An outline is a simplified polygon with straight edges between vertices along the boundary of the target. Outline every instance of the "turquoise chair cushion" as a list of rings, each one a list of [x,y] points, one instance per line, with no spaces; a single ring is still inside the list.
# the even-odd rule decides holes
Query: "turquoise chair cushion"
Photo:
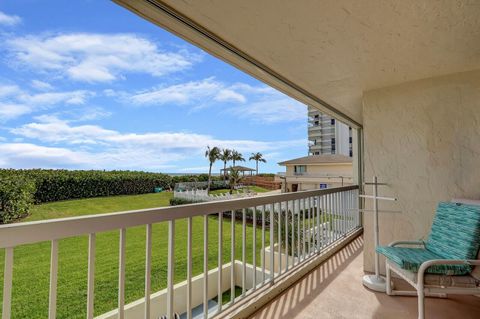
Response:
[[[377,248],[377,252],[385,256],[397,264],[402,268],[410,271],[417,272],[421,264],[426,261],[434,259],[476,259],[477,254],[480,246],[480,206],[455,203],[440,202],[437,209],[432,226],[430,234],[424,248],[387,247],[383,246]],[[427,273],[450,275],[464,275],[472,272],[472,267],[468,265],[435,265],[426,270]]]
[[[444,258],[426,249],[420,248],[393,247],[385,246],[381,246],[376,249],[376,251],[395,263],[402,268],[414,272],[418,272],[420,265],[424,262],[435,259],[444,259]],[[463,265],[458,266],[456,265],[435,265],[427,269],[427,273],[435,274],[454,275],[463,275],[469,272],[471,270]]]
[[[437,254],[445,259],[475,259],[480,246],[480,206],[455,203],[440,202],[437,209],[432,226],[430,234],[426,242],[426,249]]]

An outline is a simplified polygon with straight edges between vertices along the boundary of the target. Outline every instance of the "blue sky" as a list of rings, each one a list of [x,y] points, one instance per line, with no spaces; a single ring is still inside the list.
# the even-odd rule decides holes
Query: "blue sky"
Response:
[[[0,1],[0,154],[0,167],[25,168],[122,169],[188,173],[207,172],[208,164],[203,155],[207,145],[238,149],[247,159],[251,152],[262,152],[268,162],[261,165],[261,172],[283,171],[276,162],[307,155],[307,136],[306,106],[284,95],[179,38],[148,22],[109,1],[76,1],[75,7],[68,1],[25,0],[19,1]],[[216,171],[224,164],[218,163],[214,166]],[[254,168],[253,161],[245,163]]]

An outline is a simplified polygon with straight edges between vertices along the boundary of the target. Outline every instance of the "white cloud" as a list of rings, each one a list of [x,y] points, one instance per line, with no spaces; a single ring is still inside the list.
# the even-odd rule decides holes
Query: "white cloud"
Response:
[[[233,109],[234,114],[238,115],[240,118],[249,119],[259,122],[274,123],[300,121],[305,121],[307,117],[307,109],[305,105],[295,100],[285,97],[275,98],[277,99],[270,99],[247,104],[237,107]]]
[[[32,80],[31,82],[31,86],[36,89],[38,90],[45,91],[52,90],[53,88],[54,87],[50,84],[46,82],[38,80]]]
[[[185,50],[174,52],[163,51],[153,42],[140,36],[132,34],[106,34],[84,33],[18,37],[7,40],[6,45],[16,62],[34,69],[45,72],[55,72],[62,76],[67,77],[73,80],[89,82],[106,82],[124,78],[125,74],[133,72],[149,74],[153,76],[163,76],[175,72],[186,70],[201,59],[200,55],[191,53]]]
[[[20,17],[15,15],[8,15],[5,13],[0,11],[0,25],[10,26],[14,26],[18,24],[22,21]]]
[[[0,123],[5,121],[10,120],[31,112],[31,108],[25,105],[10,103],[5,103],[0,101]]]
[[[163,87],[156,88],[143,92],[128,96],[126,96],[126,100],[130,101],[136,105],[161,105],[169,103],[186,104],[197,102],[204,102],[208,99],[212,98],[223,88],[223,84],[214,80],[211,78],[210,78],[199,81],[195,81]]]
[[[4,122],[18,117],[27,114],[41,110],[49,109],[57,105],[84,105],[88,99],[94,96],[93,92],[82,90],[58,92],[49,92],[32,94],[19,88],[17,85],[6,85],[0,84],[0,122]]]
[[[234,91],[231,89],[223,89],[225,90],[220,90],[214,99],[217,101],[226,102],[232,101],[234,102],[245,103],[247,100],[245,96],[239,93]]]
[[[170,166],[180,160],[196,156],[202,157],[206,145],[212,145],[223,147],[234,148],[242,152],[248,153],[254,151],[267,152],[305,144],[305,140],[277,141],[270,142],[249,140],[228,140],[218,139],[208,135],[183,132],[154,132],[141,134],[133,133],[122,133],[115,130],[111,130],[95,125],[74,125],[70,122],[51,116],[41,116],[36,118],[37,122],[27,124],[9,131],[13,134],[28,139],[32,139],[62,147],[54,147],[55,152],[66,155],[64,159],[58,160],[57,164],[70,162],[74,164],[73,159],[80,161],[85,167],[108,168],[151,169]],[[43,159],[45,149],[36,149],[30,145],[27,149],[37,150],[29,155],[32,159],[36,158]],[[75,152],[69,149],[75,147]],[[24,149],[20,154],[26,154]],[[9,166],[15,165],[12,161]],[[12,158],[10,154],[8,158]]]

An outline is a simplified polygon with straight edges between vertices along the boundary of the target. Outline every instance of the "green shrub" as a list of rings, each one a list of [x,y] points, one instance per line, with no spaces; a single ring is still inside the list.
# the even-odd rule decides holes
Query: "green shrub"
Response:
[[[36,189],[34,193],[34,199],[35,203],[40,203],[64,200],[119,195],[129,195],[149,193],[153,192],[155,187],[161,187],[166,190],[170,187],[172,178],[168,175],[159,173],[152,173],[133,171],[97,171],[93,170],[89,171],[49,170],[36,169],[30,170],[21,170],[5,169],[0,171],[0,176],[22,179],[30,179],[35,182]]]
[[[26,216],[27,216],[34,201],[33,195],[35,191],[35,183],[31,180],[27,178],[23,178],[0,176],[0,224],[4,224]]]
[[[170,201],[170,206],[184,205],[187,204],[198,203],[195,201],[189,200],[182,198],[171,198]]]

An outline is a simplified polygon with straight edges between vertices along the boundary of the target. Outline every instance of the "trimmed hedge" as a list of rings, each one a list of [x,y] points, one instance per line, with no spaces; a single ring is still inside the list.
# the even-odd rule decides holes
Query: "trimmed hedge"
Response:
[[[169,202],[170,202],[170,206],[184,205],[187,204],[198,203],[195,201],[189,200],[182,198],[171,198]]]
[[[0,224],[4,224],[18,219],[27,216],[34,201],[33,195],[35,191],[35,183],[29,179],[3,176],[0,176]]]
[[[129,195],[149,193],[153,192],[155,187],[161,187],[164,189],[169,189],[173,180],[169,175],[158,173],[152,173],[132,171],[98,171],[92,170],[88,171],[50,170],[37,169],[31,170],[24,170],[2,169],[0,172],[0,178],[5,177],[32,181],[36,187],[34,194],[34,199],[35,203],[40,203],[64,200],[119,195]]]

